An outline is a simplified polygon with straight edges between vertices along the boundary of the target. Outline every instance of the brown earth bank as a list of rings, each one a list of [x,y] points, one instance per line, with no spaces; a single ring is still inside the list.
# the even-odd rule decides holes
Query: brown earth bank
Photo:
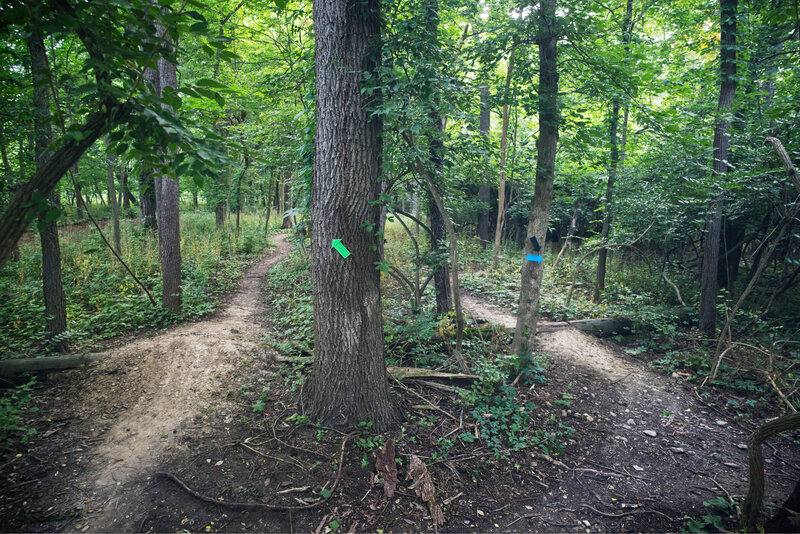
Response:
[[[112,349],[106,359],[87,368],[50,377],[38,390],[37,437],[6,452],[1,467],[0,524],[3,531],[171,532],[180,531],[229,532],[434,531],[429,508],[408,481],[410,455],[424,459],[445,521],[437,530],[445,532],[657,532],[681,530],[686,515],[698,519],[707,511],[702,502],[718,495],[740,500],[747,488],[746,437],[756,424],[742,419],[711,389],[705,398],[683,380],[655,372],[614,345],[568,327],[540,335],[540,349],[550,355],[545,382],[521,380],[515,385],[518,405],[529,404],[530,428],[540,430],[538,445],[497,455],[484,440],[474,441],[474,419],[451,384],[417,379],[394,384],[408,418],[402,430],[376,437],[365,427],[348,435],[314,425],[298,414],[292,385],[297,376],[278,363],[263,342],[275,334],[265,320],[270,298],[265,292],[265,273],[288,253],[288,243],[280,236],[278,249],[248,271],[225,309],[208,318]],[[781,504],[800,476],[800,452],[791,438],[781,437],[765,446],[767,504]],[[392,498],[384,494],[385,472],[376,473],[375,457],[383,440],[395,438],[399,482]],[[465,307],[473,317],[513,325],[514,317],[467,295]]]

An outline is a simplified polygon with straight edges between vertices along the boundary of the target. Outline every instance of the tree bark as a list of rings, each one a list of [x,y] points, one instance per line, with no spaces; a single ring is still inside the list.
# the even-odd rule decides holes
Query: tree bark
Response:
[[[489,233],[489,211],[490,193],[489,176],[484,176],[483,183],[479,184],[478,196],[478,200],[483,204],[480,209],[477,224],[477,235],[481,246],[484,251],[488,243]],[[483,141],[488,142],[490,134],[491,122],[491,111],[488,100],[489,92],[489,87],[485,85],[481,87],[481,94],[479,118],[479,132],[483,137]]]
[[[612,109],[610,126],[609,130],[610,142],[610,158],[608,172],[608,176],[605,199],[604,214],[601,233],[601,242],[606,244],[610,230],[612,209],[613,191],[619,160],[619,151],[617,134],[620,108],[620,102],[619,98],[615,98],[612,104]],[[606,268],[608,249],[604,247],[599,251],[595,285],[593,297],[593,302],[599,302],[601,298],[601,294],[605,288]]]
[[[728,170],[729,124],[724,116],[732,106],[737,83],[736,78],[736,24],[738,0],[720,0],[721,14],[721,46],[720,51],[721,81],[718,105],[718,116],[715,128],[713,146],[713,163],[712,180],[720,181]],[[718,269],[723,202],[722,192],[718,187],[710,202],[710,218],[707,223],[700,283],[701,298],[699,327],[708,338],[716,337],[716,308],[718,284]]]
[[[153,172],[149,170],[143,170],[140,174],[139,178],[140,182],[140,214],[143,227],[152,230],[157,230],[158,226],[155,181]],[[146,68],[143,74],[143,81],[147,90],[153,94],[159,95],[161,91],[160,86],[160,78],[157,68]]]
[[[502,123],[500,153],[500,172],[498,188],[498,210],[493,251],[493,259],[492,266],[495,267],[499,258],[501,241],[505,218],[506,157],[509,121],[509,108],[507,100],[509,97],[509,91],[513,69],[513,65],[514,59],[512,51],[509,57],[504,93],[504,101],[502,109]]]
[[[55,220],[49,221],[44,213],[39,210],[39,223],[41,244],[43,292],[46,320],[46,328],[49,340],[58,352],[64,352],[69,348],[66,340],[55,341],[67,330],[66,319],[66,307],[62,282],[60,248],[57,224]],[[34,27],[29,35],[28,42],[31,59],[31,68],[33,81],[35,157],[37,171],[43,168],[46,162],[47,151],[51,143],[52,135],[50,120],[50,103],[48,67],[41,33]],[[59,207],[57,198],[52,189],[44,196],[51,209]]]
[[[384,431],[400,421],[400,413],[392,399],[388,385],[383,345],[380,274],[375,265],[378,260],[378,238],[375,234],[380,212],[378,204],[382,120],[368,110],[380,100],[379,90],[369,95],[360,91],[365,70],[376,76],[380,60],[380,0],[316,0],[313,6],[315,35],[316,111],[317,118],[311,212],[312,275],[315,339],[315,358],[304,401],[308,413],[325,424],[344,429],[354,428],[362,421],[372,421],[376,431]],[[344,259],[332,246],[333,239],[340,239],[352,254]]]
[[[157,197],[157,208],[159,223],[158,233],[159,239],[159,254],[161,262],[162,276],[162,303],[165,308],[174,313],[180,314],[182,306],[180,231],[179,222],[179,178],[166,174],[156,179]],[[177,71],[175,65],[161,58],[158,63],[160,86],[161,92],[165,87],[177,88]],[[166,152],[165,157],[174,157],[172,153]],[[162,104],[166,109],[173,110],[166,105]]]
[[[119,220],[119,207],[117,200],[114,175],[115,158],[109,149],[107,152],[107,176],[108,200],[112,213],[113,240],[114,250],[121,255],[120,221]]]
[[[535,236],[542,245],[545,241],[553,194],[554,171],[559,131],[559,120],[557,48],[558,32],[556,14],[556,0],[541,0],[538,10],[539,80],[539,137],[537,141],[537,159],[534,196],[531,201],[531,205],[527,236]],[[537,314],[543,271],[543,262],[524,261],[521,276],[521,287],[516,326],[512,348],[515,354],[524,355],[530,351],[537,328]],[[534,253],[530,240],[526,240],[525,253]]]

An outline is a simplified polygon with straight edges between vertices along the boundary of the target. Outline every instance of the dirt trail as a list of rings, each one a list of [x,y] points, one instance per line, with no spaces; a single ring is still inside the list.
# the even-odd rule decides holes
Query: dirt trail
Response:
[[[632,513],[618,519],[618,529],[626,531],[644,529],[660,514],[674,518],[677,514],[702,512],[702,501],[727,490],[735,499],[744,496],[748,479],[746,438],[752,427],[735,420],[720,408],[702,402],[683,381],[656,372],[622,352],[616,344],[568,327],[537,334],[537,346],[550,355],[556,374],[569,379],[560,412],[564,422],[590,429],[577,443],[568,456],[574,466],[572,477],[560,480],[559,491],[544,496],[542,503],[546,508],[569,502],[569,509],[560,508],[516,528],[537,530],[568,523],[567,518],[587,527],[599,518],[590,508],[605,508],[607,512],[624,515],[619,503],[636,503]],[[788,486],[800,474],[793,462],[784,460],[777,453],[767,461],[768,474],[778,475],[767,482],[768,502],[776,503],[788,494]],[[462,302],[468,314],[513,328],[517,324],[514,316],[471,295],[462,295]],[[580,474],[603,473],[608,482],[599,484],[575,477]],[[796,450],[785,458],[796,458]]]
[[[269,268],[286,255],[289,247],[283,236],[277,236],[278,248],[245,273],[238,290],[223,310],[204,320],[173,329],[151,338],[138,340],[113,350],[84,379],[70,405],[81,407],[81,418],[102,425],[102,419],[113,418],[101,436],[102,443],[81,459],[88,468],[76,485],[85,496],[81,508],[93,511],[73,526],[78,530],[96,532],[120,531],[130,525],[123,514],[138,497],[142,486],[149,483],[141,478],[153,470],[171,450],[180,448],[179,442],[189,423],[202,421],[203,414],[213,409],[216,400],[222,397],[219,383],[238,361],[256,356],[259,351],[258,341],[261,334],[257,312],[260,307],[264,277]],[[101,428],[90,428],[97,433]]]

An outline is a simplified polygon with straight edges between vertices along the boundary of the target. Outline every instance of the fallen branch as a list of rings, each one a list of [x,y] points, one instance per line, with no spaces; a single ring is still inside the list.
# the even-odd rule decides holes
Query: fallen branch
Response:
[[[777,418],[762,425],[748,437],[747,442],[749,454],[749,489],[743,505],[740,521],[741,526],[749,532],[754,531],[761,507],[764,495],[764,474],[762,444],[771,437],[782,432],[800,428],[800,413],[794,413]]]
[[[290,506],[261,503],[237,502],[231,502],[221,501],[198,492],[192,489],[176,476],[170,473],[164,472],[157,472],[154,476],[169,479],[186,492],[201,501],[231,509],[242,510],[290,511],[313,509],[328,501],[332,497],[337,486],[341,479],[343,467],[343,459],[345,450],[345,446],[352,434],[347,434],[342,441],[338,465],[338,471],[328,496],[310,504],[299,506]]]

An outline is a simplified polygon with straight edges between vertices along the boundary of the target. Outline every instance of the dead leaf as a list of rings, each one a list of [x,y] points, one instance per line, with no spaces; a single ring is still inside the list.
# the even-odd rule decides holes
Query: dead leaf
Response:
[[[435,498],[435,487],[429,472],[427,468],[420,458],[412,454],[410,457],[410,464],[407,479],[415,481],[411,484],[410,488],[414,490],[417,496],[427,503],[430,512],[431,518],[435,526],[444,524],[444,520],[443,513]]]
[[[376,464],[376,472],[384,481],[383,487],[385,496],[389,498],[393,497],[398,481],[398,476],[395,458],[395,451],[392,440],[388,439],[382,449],[377,453]]]

